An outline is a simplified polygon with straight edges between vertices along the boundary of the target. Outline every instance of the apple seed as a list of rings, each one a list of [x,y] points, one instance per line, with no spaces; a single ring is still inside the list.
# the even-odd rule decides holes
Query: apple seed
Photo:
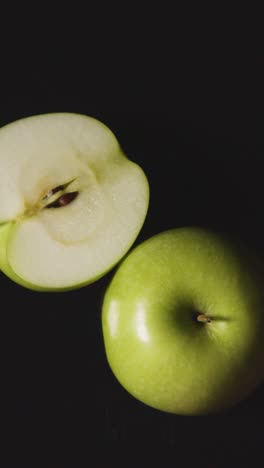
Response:
[[[62,184],[58,186],[53,189],[49,190],[49,192],[43,197],[42,201],[48,200],[50,198],[55,194],[60,191],[65,191],[71,183],[75,181],[77,179],[72,179],[72,180],[64,184]]]
[[[77,197],[79,193],[78,191],[76,191],[72,192],[66,193],[61,196],[52,203],[46,206],[46,208],[58,208],[66,206],[72,202]]]

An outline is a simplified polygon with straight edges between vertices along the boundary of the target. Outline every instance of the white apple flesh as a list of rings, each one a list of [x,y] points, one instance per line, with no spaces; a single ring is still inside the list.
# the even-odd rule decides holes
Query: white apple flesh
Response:
[[[0,130],[0,267],[11,279],[29,288],[39,290],[68,290],[88,284],[99,278],[113,267],[129,249],[135,240],[143,224],[147,212],[149,197],[149,189],[147,179],[141,168],[125,156],[117,140],[109,128],[97,120],[83,115],[67,113],[55,113],[28,117],[7,125]]]
[[[106,292],[103,304],[102,323],[106,355],[113,373],[126,390],[145,404],[167,412],[186,415],[205,414],[222,410],[247,397],[264,378],[264,316],[263,275],[257,271],[255,263],[242,248],[214,233],[200,228],[179,228],[159,234],[137,246],[121,263]]]

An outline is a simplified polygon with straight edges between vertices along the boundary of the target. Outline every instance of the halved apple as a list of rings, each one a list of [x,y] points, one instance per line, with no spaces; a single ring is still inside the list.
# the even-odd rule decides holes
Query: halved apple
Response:
[[[149,188],[147,179],[142,169],[125,156],[117,140],[109,128],[96,119],[83,115],[68,113],[52,113],[25,118],[7,125],[0,130],[0,267],[5,274],[18,283],[31,289],[40,290],[69,290],[86,285],[98,279],[111,269],[127,252],[135,240],[144,222],[148,208]]]

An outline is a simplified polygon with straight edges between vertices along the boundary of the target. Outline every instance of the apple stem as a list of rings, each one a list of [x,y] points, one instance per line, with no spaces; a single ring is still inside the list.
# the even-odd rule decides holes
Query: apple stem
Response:
[[[213,320],[210,317],[205,314],[199,314],[197,317],[197,321],[200,322],[205,323],[209,323]]]

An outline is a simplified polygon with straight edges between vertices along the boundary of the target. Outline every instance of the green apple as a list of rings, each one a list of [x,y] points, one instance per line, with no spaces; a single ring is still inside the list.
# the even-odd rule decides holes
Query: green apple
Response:
[[[31,289],[49,291],[73,289],[93,282],[112,268],[127,252],[135,240],[143,224],[147,212],[149,197],[148,181],[142,169],[125,156],[116,138],[108,127],[96,119],[83,115],[68,113],[52,113],[25,118],[4,126],[0,131],[0,267],[5,274],[18,283]]]
[[[150,406],[167,412],[185,415],[195,415],[217,412],[232,406],[249,395],[264,378],[264,317],[263,278],[256,269],[250,255],[235,243],[212,231],[197,227],[188,227],[169,230],[158,234],[139,245],[122,261],[106,291],[103,303],[102,322],[106,355],[113,373],[124,388],[136,398]]]

